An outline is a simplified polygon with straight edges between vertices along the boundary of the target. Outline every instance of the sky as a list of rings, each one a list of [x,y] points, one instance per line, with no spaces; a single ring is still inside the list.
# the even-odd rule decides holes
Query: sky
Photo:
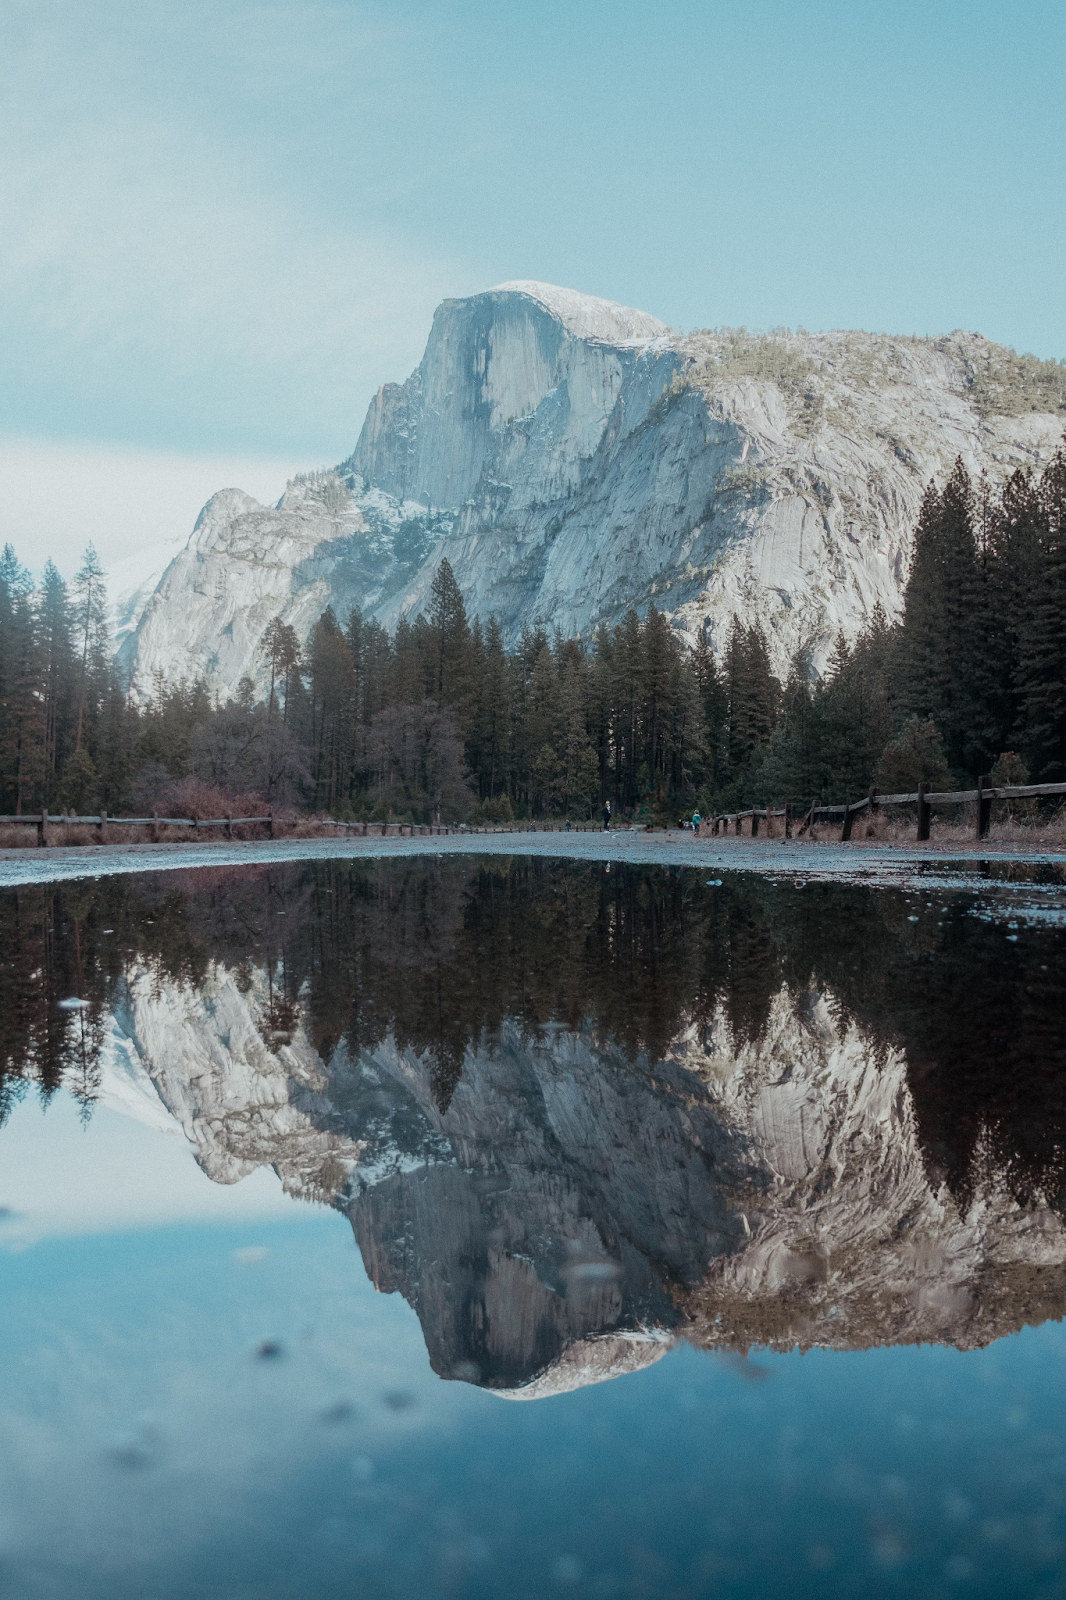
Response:
[[[187,536],[199,507],[213,490],[232,485],[273,500],[290,474],[347,456],[377,385],[406,377],[419,358],[437,303],[519,277],[558,283],[650,310],[673,326],[848,327],[928,335],[964,327],[1044,357],[1066,357],[1066,128],[1061,93],[1066,7],[1057,2],[750,0],[750,4],[476,0],[387,0],[95,0],[0,0],[0,539],[36,568],[47,551],[69,573],[91,537],[108,565],[128,568]]]

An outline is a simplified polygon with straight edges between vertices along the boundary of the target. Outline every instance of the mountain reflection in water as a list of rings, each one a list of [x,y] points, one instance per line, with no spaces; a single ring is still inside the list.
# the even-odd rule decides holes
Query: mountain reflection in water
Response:
[[[938,1341],[968,1348],[1062,1313],[1066,1303],[1066,1041],[1061,1015],[1066,941],[1052,928],[1023,929],[1012,942],[961,893],[917,901],[898,891],[732,879],[710,888],[699,872],[528,859],[412,858],[210,870],[7,891],[0,898],[0,1112],[34,1084],[108,1102],[184,1129],[208,1178],[225,1184],[270,1163],[292,1193],[331,1204],[349,1215],[368,1274],[416,1308],[435,1371],[524,1399],[615,1376],[655,1360],[676,1336],[716,1349]]]

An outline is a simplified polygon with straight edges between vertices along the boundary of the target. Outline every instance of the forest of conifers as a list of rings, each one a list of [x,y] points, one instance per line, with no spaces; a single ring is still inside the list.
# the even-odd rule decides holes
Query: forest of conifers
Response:
[[[509,652],[495,618],[470,620],[447,559],[439,564],[428,614],[401,621],[391,636],[377,622],[325,612],[304,643],[278,619],[267,628],[260,647],[261,676],[222,701],[198,681],[156,682],[146,702],[132,696],[111,653],[105,578],[92,549],[69,586],[50,562],[37,586],[8,547],[0,559],[0,812],[126,813],[244,800],[339,816],[418,821],[590,815],[609,797],[618,813],[665,817],[820,796],[827,804],[856,798],[875,785],[884,792],[963,785],[989,772],[1003,782],[1066,780],[1066,449],[1060,449],[1042,475],[1016,471],[998,494],[971,482],[960,461],[941,492],[930,486],[921,509],[902,618],[891,624],[878,607],[852,647],[839,638],[820,678],[801,651],[782,685],[760,625],[736,622],[717,661],[705,637],[688,649],[654,607],[581,641],[530,629]]]

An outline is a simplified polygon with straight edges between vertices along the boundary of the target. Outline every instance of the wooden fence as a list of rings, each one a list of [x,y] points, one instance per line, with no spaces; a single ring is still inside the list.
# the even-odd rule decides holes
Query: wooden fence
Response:
[[[750,837],[758,836],[760,820],[783,817],[786,837],[801,836],[820,818],[841,818],[841,841],[849,841],[856,816],[865,811],[871,816],[875,810],[892,806],[915,805],[917,809],[917,840],[926,842],[930,835],[931,810],[936,807],[975,803],[975,836],[980,839],[986,836],[990,825],[992,803],[1001,800],[1058,797],[1066,797],[1066,783],[1019,786],[993,786],[983,777],[975,790],[933,792],[921,783],[915,793],[881,794],[871,789],[866,797],[856,802],[824,806],[817,801],[787,804],[777,808],[767,807],[718,814],[707,821],[713,836],[733,826],[737,835],[742,834],[742,822],[750,818]]]
[[[283,819],[271,813],[258,817],[227,817],[212,819],[145,817],[114,817],[104,813],[89,816],[55,815],[44,812],[0,817],[0,825],[20,824],[37,828],[37,845],[47,848],[51,843],[50,830],[53,826],[74,825],[90,826],[96,829],[99,843],[109,843],[109,830],[133,827],[148,827],[153,844],[159,842],[159,830],[163,828],[186,828],[192,830],[194,839],[213,829],[222,829],[224,838],[233,839],[233,828],[254,825],[265,827],[267,838],[276,839],[290,836],[299,825],[355,836],[391,837],[560,831],[595,831],[595,824],[555,822],[472,825],[427,825],[372,822],[349,822],[320,818]]]

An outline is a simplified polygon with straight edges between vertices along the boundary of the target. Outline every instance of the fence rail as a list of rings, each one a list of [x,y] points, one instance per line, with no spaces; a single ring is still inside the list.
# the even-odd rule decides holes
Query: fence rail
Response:
[[[146,827],[151,830],[152,842],[158,842],[160,828],[187,828],[198,834],[206,830],[223,828],[226,838],[232,838],[234,826],[264,825],[268,838],[275,839],[291,834],[298,826],[345,832],[360,837],[442,836],[446,835],[573,831],[596,831],[596,824],[576,822],[517,822],[509,824],[405,824],[385,822],[345,821],[327,818],[282,818],[270,813],[260,817],[178,818],[157,816],[135,817],[113,817],[105,813],[89,815],[61,815],[44,812],[0,816],[0,825],[22,825],[36,827],[38,846],[51,846],[50,828],[72,824],[97,828],[99,843],[107,843],[110,828]]]
[[[850,840],[854,819],[859,813],[894,806],[917,805],[917,837],[919,841],[929,840],[930,812],[935,807],[976,803],[975,834],[978,839],[985,837],[990,825],[992,804],[997,800],[1066,797],[1066,782],[1019,786],[992,786],[986,779],[979,779],[977,789],[953,791],[930,791],[923,783],[914,793],[880,794],[872,789],[862,800],[823,806],[817,799],[797,805],[790,803],[777,808],[763,807],[718,814],[708,820],[713,836],[732,825],[738,835],[742,833],[742,821],[751,818],[750,834],[757,837],[760,819],[783,817],[786,837],[803,835],[820,818],[840,818],[842,823],[841,841]]]

